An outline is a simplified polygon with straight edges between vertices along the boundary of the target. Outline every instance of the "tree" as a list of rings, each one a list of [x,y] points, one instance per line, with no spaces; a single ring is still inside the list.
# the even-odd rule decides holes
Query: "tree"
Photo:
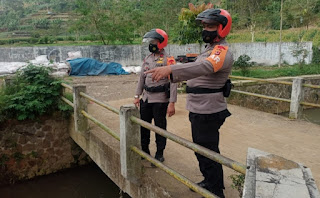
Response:
[[[200,37],[202,29],[202,27],[197,24],[195,19],[198,14],[207,9],[213,8],[213,4],[209,3],[208,4],[204,4],[204,3],[198,6],[196,6],[191,3],[189,3],[189,9],[185,8],[182,8],[179,17],[179,23],[177,28],[179,32],[177,38],[173,39],[181,44],[195,43],[195,42],[200,43],[203,41]]]
[[[24,5],[22,0],[11,0],[9,1],[1,1],[1,6],[3,10],[4,11],[0,13],[0,27],[4,28],[10,31],[18,29],[20,22],[20,18],[23,17],[24,13],[23,11],[24,11],[23,5]]]
[[[269,26],[265,24],[268,24],[266,19],[268,19],[269,15],[270,14],[266,11],[266,7],[270,4],[269,3],[270,0],[266,0],[260,1],[262,0],[240,0],[235,2],[236,6],[236,9],[241,17],[239,21],[240,25],[248,28],[251,34],[251,41],[254,42],[255,40],[255,32],[258,27],[267,27]]]
[[[71,30],[74,31],[80,31],[84,32],[89,33],[95,36],[98,36],[105,45],[107,44],[114,43],[117,41],[129,43],[133,43],[134,34],[136,26],[140,25],[139,11],[131,8],[135,8],[136,1],[124,0],[120,1],[114,0],[94,0],[90,1],[84,0],[76,0],[77,6],[76,12],[79,16]]]
[[[309,25],[314,21],[317,16],[317,12],[319,8],[320,4],[320,0],[292,0],[290,1],[286,1],[286,7],[287,7],[284,12],[284,13],[288,13],[286,15],[287,20],[289,20],[292,25],[290,26],[293,27],[298,27],[305,26],[308,30]]]

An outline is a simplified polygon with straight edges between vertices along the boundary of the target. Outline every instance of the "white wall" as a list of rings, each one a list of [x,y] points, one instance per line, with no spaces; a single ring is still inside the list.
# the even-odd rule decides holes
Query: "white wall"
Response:
[[[67,57],[67,53],[71,51],[81,51],[83,56],[84,57],[93,58],[105,62],[118,62],[124,66],[141,65],[143,58],[149,53],[146,46],[134,45],[119,45],[115,46],[63,46],[35,47],[22,47],[0,48],[0,62],[24,62],[35,59],[37,56],[41,55],[56,54],[56,61],[65,61]],[[279,43],[232,43],[230,47],[234,55],[235,61],[241,55],[247,54],[253,61],[267,65],[273,65],[278,63],[279,57]],[[176,57],[179,55],[184,55],[187,53],[200,53],[200,51],[204,49],[204,45],[202,45],[201,49],[199,44],[190,44],[186,45],[168,45],[166,49],[168,53]],[[297,43],[282,43],[282,60],[290,65],[298,62],[298,59],[292,55],[292,50],[297,48]],[[300,44],[309,53],[305,60],[307,64],[311,62],[312,58],[312,42],[305,42]]]

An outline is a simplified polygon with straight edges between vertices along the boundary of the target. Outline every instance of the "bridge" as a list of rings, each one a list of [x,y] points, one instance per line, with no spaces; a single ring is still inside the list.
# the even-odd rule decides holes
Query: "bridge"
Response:
[[[133,197],[201,197],[201,195],[190,192],[189,187],[193,188],[198,192],[206,197],[215,197],[201,188],[195,187],[194,183],[203,180],[193,151],[169,140],[164,154],[166,159],[163,165],[147,156],[136,147],[134,156],[130,156],[129,150],[124,148],[123,140],[119,142],[121,135],[119,114],[124,113],[129,107],[124,105],[132,103],[132,98],[109,102],[105,104],[85,93],[85,88],[80,86],[74,95],[82,95],[81,99],[69,104],[75,107],[75,122],[71,121],[70,135],[90,156],[101,169],[124,191]],[[222,156],[222,161],[225,162],[223,156],[235,160],[225,164],[239,172],[243,171],[243,166],[246,162],[247,149],[251,147],[280,156],[286,159],[301,163],[312,170],[315,181],[320,182],[320,164],[318,144],[320,137],[320,126],[300,120],[294,120],[280,116],[244,108],[237,106],[229,105],[229,109],[233,115],[227,119],[221,130],[221,141],[220,145]],[[168,131],[186,140],[191,142],[191,131],[185,108],[185,94],[180,94],[176,106],[176,115],[168,119]],[[232,169],[225,167],[225,197],[239,197],[238,192],[230,187],[232,183],[228,176],[237,173]],[[315,190],[308,197],[319,197],[317,186],[314,182]],[[88,127],[84,130],[81,120],[85,120],[90,119]],[[84,103],[85,99],[92,102],[87,106],[78,105]],[[159,168],[153,168],[149,161],[156,164]],[[137,120],[130,120],[138,123],[130,125],[144,124]],[[151,153],[154,153],[155,146],[151,144]],[[132,159],[133,166],[128,163],[122,163]],[[140,161],[140,155],[148,160]],[[138,170],[142,161],[142,172]],[[127,144],[135,144],[128,140]],[[72,87],[65,85],[65,87],[71,89]],[[100,108],[105,106],[108,110]],[[123,154],[127,155],[124,160]],[[219,155],[217,161],[221,160]],[[168,173],[174,177],[169,177]],[[129,152],[121,151],[121,149]]]

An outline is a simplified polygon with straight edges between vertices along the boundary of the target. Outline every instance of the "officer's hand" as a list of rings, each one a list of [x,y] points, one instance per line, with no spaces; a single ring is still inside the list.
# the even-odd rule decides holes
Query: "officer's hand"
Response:
[[[163,67],[159,67],[149,70],[143,73],[146,73],[144,74],[152,73],[152,80],[157,82],[161,79],[165,77],[166,77],[171,74],[172,71],[170,66],[165,66]]]
[[[175,106],[173,102],[172,102],[170,103],[169,104],[167,109],[167,113],[169,117],[173,116],[175,113]]]
[[[139,107],[140,103],[140,99],[139,98],[135,98],[133,103],[134,103],[136,107]]]

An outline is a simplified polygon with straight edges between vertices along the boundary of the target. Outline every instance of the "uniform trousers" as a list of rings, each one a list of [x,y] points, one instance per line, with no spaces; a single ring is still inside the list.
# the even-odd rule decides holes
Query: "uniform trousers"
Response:
[[[227,117],[231,115],[228,109],[220,112],[211,114],[200,114],[189,112],[189,119],[191,123],[192,130],[192,134],[193,142],[211,150],[215,152],[220,153],[219,146],[219,130],[222,125]],[[224,189],[223,170],[222,165],[197,153],[195,153],[199,163],[200,170],[204,177],[204,180],[212,192],[218,191]]]
[[[147,122],[151,123],[152,119],[154,119],[154,121],[155,125],[161,128],[166,130],[167,126],[166,114],[167,112],[168,102],[162,103],[148,103],[148,100],[144,101],[140,99],[140,115],[141,119]],[[150,154],[149,148],[150,140],[150,130],[143,127],[141,127],[141,142],[142,150],[147,153]],[[157,150],[156,155],[158,155],[162,156],[166,145],[166,138],[160,135],[156,134],[156,142]]]

